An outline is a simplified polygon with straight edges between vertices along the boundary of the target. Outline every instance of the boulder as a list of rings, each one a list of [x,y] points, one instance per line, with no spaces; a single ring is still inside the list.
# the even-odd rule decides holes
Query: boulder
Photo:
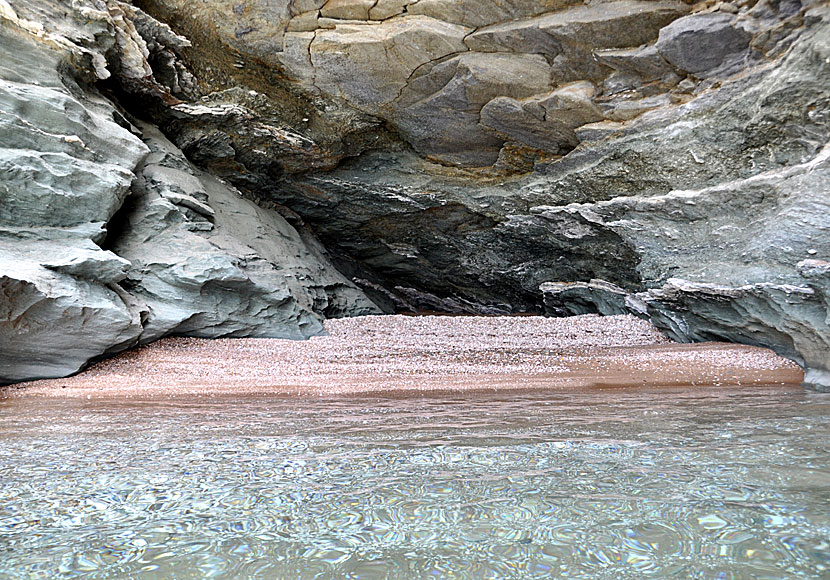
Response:
[[[320,8],[319,13],[321,17],[327,18],[349,20],[369,20],[369,11],[377,2],[374,0],[329,0]]]
[[[407,85],[390,116],[411,144],[424,154],[448,163],[464,165],[491,165],[497,157],[504,140],[477,126],[483,105],[500,96],[522,98],[545,91],[550,87],[549,67],[544,58],[538,55],[520,55],[505,53],[479,53],[471,52],[454,57],[419,72]]]
[[[603,69],[593,55],[593,51],[599,49],[637,47],[655,40],[661,28],[686,13],[688,9],[684,3],[671,0],[648,1],[630,0],[621,0],[613,2],[595,3],[531,18],[500,23],[478,29],[464,40],[470,50],[486,52],[504,51],[546,55],[553,61],[552,78],[558,82],[569,82],[579,80],[600,80],[604,75]]]
[[[320,13],[317,9],[299,14],[291,19],[287,26],[287,32],[312,32],[320,28],[319,20],[320,16]],[[288,51],[290,46],[296,44],[296,42],[290,42],[289,40],[285,40],[283,50]]]
[[[369,13],[369,19],[374,20],[384,20],[401,14],[416,0],[378,0],[370,10]]]
[[[679,19],[661,29],[656,45],[657,52],[667,61],[677,68],[690,73],[698,75],[722,66],[730,60],[744,58],[748,51],[752,35],[742,27],[737,16],[722,12],[712,12],[687,16]]]
[[[671,66],[659,53],[655,45],[651,44],[628,49],[612,49],[598,50],[593,53],[600,63],[604,64],[618,71],[626,73],[632,73],[644,81],[653,81],[661,79],[667,74],[671,72]]]
[[[330,30],[318,30],[309,47],[310,63],[314,71],[314,85],[329,94],[340,97],[360,109],[373,112],[396,99],[404,88],[411,74],[423,64],[466,50],[462,40],[470,29],[421,16],[414,16],[389,20],[374,24],[340,24]]]
[[[509,97],[498,97],[488,102],[481,110],[481,124],[500,133],[509,139],[534,148],[556,153],[567,153],[580,142],[574,130],[582,125],[603,120],[603,115],[591,99],[595,92],[593,85],[585,81],[562,86],[553,91],[520,100]]]
[[[510,20],[530,17],[549,12],[555,12],[571,6],[581,4],[578,0],[502,0],[498,2],[482,2],[478,0],[417,0],[417,2],[408,2],[407,13],[425,15],[445,21],[472,27],[480,27]]]

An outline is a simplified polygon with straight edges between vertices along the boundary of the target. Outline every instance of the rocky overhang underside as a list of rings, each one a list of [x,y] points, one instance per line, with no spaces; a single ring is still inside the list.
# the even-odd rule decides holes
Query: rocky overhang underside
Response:
[[[804,366],[808,385],[830,388],[830,10],[825,2],[754,0],[690,4],[677,0],[203,0],[0,0],[0,363],[0,382],[68,375],[95,359],[166,335],[306,337],[321,332],[320,318],[386,312],[638,314],[681,341],[724,340],[770,347]]]

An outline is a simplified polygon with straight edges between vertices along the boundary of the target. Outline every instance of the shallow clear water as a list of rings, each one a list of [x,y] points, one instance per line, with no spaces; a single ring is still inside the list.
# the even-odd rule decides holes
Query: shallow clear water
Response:
[[[830,396],[784,388],[747,388],[739,390],[600,390],[576,393],[467,394],[408,398],[289,399],[273,398],[172,400],[141,402],[0,400],[0,578],[549,578],[830,578]]]

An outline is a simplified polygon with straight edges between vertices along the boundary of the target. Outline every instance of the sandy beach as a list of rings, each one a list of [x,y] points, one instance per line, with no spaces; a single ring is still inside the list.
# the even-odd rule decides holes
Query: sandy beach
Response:
[[[4,397],[131,397],[277,394],[311,396],[326,396],[368,392],[388,394],[418,391],[664,386],[722,386],[800,383],[804,375],[798,366],[766,349],[723,343],[674,344],[647,322],[628,316],[603,317],[588,315],[568,318],[520,317],[376,316],[326,321],[329,335],[302,341],[271,339],[220,339],[168,338],[100,362],[71,378],[35,381],[3,388]]]

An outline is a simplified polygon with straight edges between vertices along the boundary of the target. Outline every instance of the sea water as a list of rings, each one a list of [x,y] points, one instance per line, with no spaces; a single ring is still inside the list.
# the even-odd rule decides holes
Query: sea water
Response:
[[[66,400],[13,398],[0,401],[0,578],[267,578],[272,579],[477,578],[694,579],[830,578],[830,396],[794,388],[756,387],[738,389],[604,389],[575,392],[475,393],[393,397],[303,398],[167,398],[155,400]]]

